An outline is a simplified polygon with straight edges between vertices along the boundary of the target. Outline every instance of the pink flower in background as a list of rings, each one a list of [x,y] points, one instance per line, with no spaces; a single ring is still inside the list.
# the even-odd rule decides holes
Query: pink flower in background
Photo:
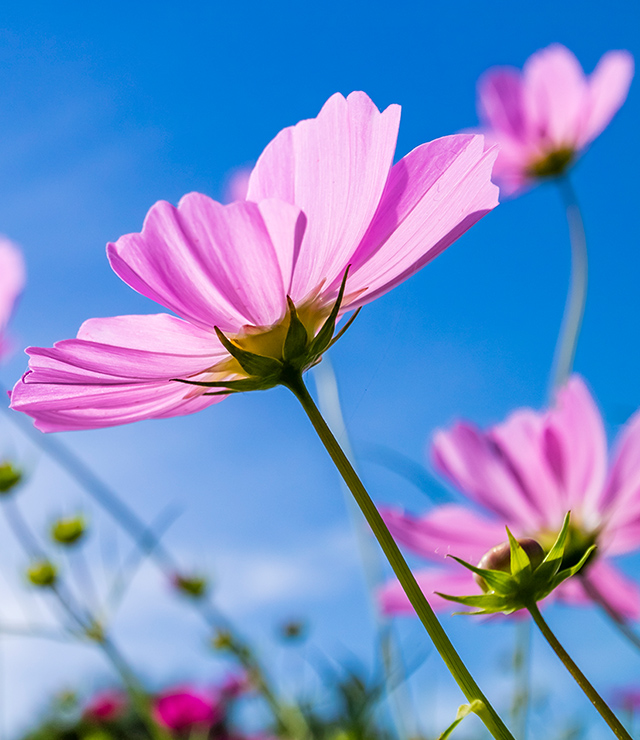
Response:
[[[0,361],[9,353],[11,346],[6,334],[6,329],[16,302],[23,290],[26,277],[24,261],[21,252],[14,243],[5,237],[0,236]]]
[[[128,701],[127,695],[123,691],[116,689],[110,689],[96,693],[89,701],[84,710],[83,714],[85,718],[95,722],[111,722],[121,717],[127,709]]]
[[[209,697],[189,687],[185,687],[166,692],[156,699],[154,707],[154,716],[159,723],[170,730],[180,733],[200,729],[205,729],[222,720],[224,715],[220,706]]]
[[[247,167],[239,167],[231,172],[226,182],[224,190],[224,202],[227,203],[244,200],[246,199],[251,172],[251,168]]]
[[[603,131],[626,98],[634,70],[633,58],[627,51],[611,51],[604,55],[591,75],[587,77],[573,54],[561,44],[554,44],[535,53],[527,60],[522,71],[511,67],[494,67],[481,77],[478,84],[478,108],[483,132],[489,142],[498,144],[500,148],[494,173],[504,193],[511,194],[533,184],[538,179],[562,174],[588,145]]]
[[[218,339],[214,326],[242,349],[281,360],[288,322],[287,295],[293,300],[309,337],[313,337],[330,312],[346,270],[350,266],[342,313],[363,305],[392,289],[433,259],[497,204],[497,189],[490,181],[495,149],[486,150],[483,137],[470,134],[450,136],[419,146],[393,166],[400,111],[394,104],[381,113],[363,92],[354,92],[346,99],[338,93],[330,98],[317,117],[281,131],[261,155],[249,180],[247,200],[223,206],[203,195],[191,192],[175,207],[163,201],[152,206],[141,232],[124,236],[107,247],[112,268],[132,288],[176,313],[91,319],[83,324],[76,339],[59,342],[52,348],[30,348],[29,370],[13,390],[12,407],[33,416],[42,431],[96,428],[196,412],[226,397],[206,395],[206,388],[175,382],[176,378],[200,382],[220,382],[248,377]]]
[[[444,556],[450,553],[475,564],[493,547],[505,541],[505,524],[518,537],[532,537],[549,549],[567,511],[571,511],[570,534],[565,559],[566,566],[575,564],[592,543],[597,545],[594,559],[584,568],[584,579],[622,618],[633,619],[640,617],[640,588],[615,566],[611,557],[640,549],[640,411],[630,418],[619,436],[609,465],[607,457],[607,441],[601,416],[584,382],[575,374],[558,394],[555,407],[540,413],[527,408],[516,411],[502,424],[483,431],[467,423],[459,423],[450,430],[436,433],[432,450],[435,467],[484,513],[459,505],[442,505],[420,518],[390,510],[383,514],[392,534],[413,551],[444,567],[416,574],[425,594],[435,591],[455,595],[481,593],[471,573]],[[383,609],[389,613],[411,613],[411,606],[398,584],[390,583],[381,593]],[[560,599],[575,604],[590,604],[580,575],[565,582],[555,592]],[[434,607],[451,609],[450,603],[434,596]]]
[[[634,712],[640,709],[640,688],[636,686],[617,689],[613,695],[611,705],[628,712]]]

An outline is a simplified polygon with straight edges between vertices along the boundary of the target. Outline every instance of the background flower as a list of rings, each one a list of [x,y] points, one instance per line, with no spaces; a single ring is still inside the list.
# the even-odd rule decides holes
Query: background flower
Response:
[[[21,251],[15,244],[5,237],[0,236],[0,361],[10,352],[12,345],[6,333],[7,326],[13,312],[16,303],[25,285],[26,275],[24,262]]]
[[[435,434],[432,451],[435,465],[482,513],[460,505],[444,505],[419,518],[387,509],[384,517],[392,533],[409,548],[437,563],[450,553],[476,565],[484,553],[505,540],[505,524],[516,537],[533,537],[548,550],[561,526],[566,512],[571,511],[570,535],[565,557],[568,566],[576,563],[592,543],[598,546],[593,560],[583,570],[585,580],[625,619],[640,618],[640,586],[623,575],[610,558],[640,549],[640,412],[636,412],[619,435],[611,463],[607,465],[607,443],[602,419],[585,383],[576,375],[558,392],[556,405],[547,411],[517,410],[503,423],[484,432],[465,422]],[[471,573],[458,566],[420,574],[419,580],[424,590],[463,595],[480,592]],[[559,599],[583,605],[591,600],[583,588],[582,575],[564,583],[556,590]],[[392,613],[411,611],[395,583],[383,590],[381,598],[384,609]],[[437,605],[442,609],[446,602],[437,599]]]
[[[522,71],[511,67],[494,67],[481,77],[478,84],[478,110],[484,132],[489,140],[500,145],[500,153],[496,163],[495,174],[504,193],[514,193],[541,178],[560,175],[571,165],[587,145],[603,131],[626,98],[634,70],[633,58],[627,51],[611,51],[604,55],[591,75],[586,77],[573,53],[560,44],[554,44],[535,53],[527,60]]]

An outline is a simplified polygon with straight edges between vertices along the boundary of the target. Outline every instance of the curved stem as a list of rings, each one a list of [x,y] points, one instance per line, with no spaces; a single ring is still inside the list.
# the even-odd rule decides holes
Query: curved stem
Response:
[[[628,623],[624,616],[617,611],[589,578],[587,573],[580,572],[579,575],[586,594],[604,611],[624,637],[632,643],[634,647],[640,650],[640,636],[635,633]]]
[[[621,740],[633,740],[616,716],[571,658],[558,640],[542,616],[536,604],[534,603],[527,607],[536,624],[551,647],[577,683],[609,726],[615,736]]]
[[[513,737],[500,717],[483,694],[453,646],[424,595],[374,504],[343,451],[317,408],[300,375],[292,373],[284,383],[297,397],[326,449],[354,497],[416,612],[445,663],[469,702],[481,702],[474,705],[475,711],[496,740],[513,740]]]
[[[588,262],[585,231],[582,216],[575,192],[568,176],[559,179],[558,183],[566,211],[571,243],[571,278],[562,323],[555,350],[552,378],[551,394],[566,382],[572,371],[579,336],[586,302],[588,278]]]

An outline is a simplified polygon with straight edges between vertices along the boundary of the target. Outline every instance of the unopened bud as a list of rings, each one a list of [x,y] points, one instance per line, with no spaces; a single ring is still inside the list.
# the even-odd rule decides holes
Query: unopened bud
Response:
[[[39,587],[50,587],[55,584],[57,577],[57,569],[50,561],[46,560],[36,562],[27,569],[27,578],[32,585]]]
[[[16,468],[9,462],[0,463],[0,495],[9,493],[12,489],[20,483],[22,479],[22,472]]]
[[[67,546],[74,545],[82,538],[86,531],[86,523],[84,517],[78,516],[66,518],[61,518],[55,521],[51,528],[51,536],[53,540],[59,544]]]
[[[206,594],[208,587],[208,580],[203,576],[188,576],[179,574],[175,574],[172,579],[173,586],[179,591],[190,597],[197,599],[201,598]]]
[[[494,570],[511,573],[511,554],[510,543],[507,541],[490,549],[480,560],[477,567],[487,570]],[[522,538],[517,540],[518,543],[528,556],[530,560],[533,571],[541,564],[545,557],[545,553],[541,545],[535,540],[531,538]],[[474,579],[481,589],[486,592],[490,590],[489,586],[483,578],[477,574],[474,574]]]
[[[305,638],[307,630],[304,622],[299,620],[289,620],[281,625],[280,632],[281,636],[286,640],[292,641]]]
[[[212,645],[214,649],[222,651],[231,649],[233,646],[233,638],[231,634],[228,630],[221,629],[217,631],[212,640]]]

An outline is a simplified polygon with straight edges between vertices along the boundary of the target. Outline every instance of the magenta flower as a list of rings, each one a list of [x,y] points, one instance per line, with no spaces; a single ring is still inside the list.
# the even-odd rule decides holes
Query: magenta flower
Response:
[[[98,723],[109,722],[113,721],[121,717],[127,708],[128,704],[128,700],[127,696],[123,691],[116,689],[108,689],[97,693],[92,697],[86,706],[83,713],[85,718]]]
[[[317,344],[300,371],[317,362],[328,343],[316,336],[335,305],[346,270],[350,266],[340,313],[356,309],[392,289],[435,257],[497,204],[497,189],[489,180],[496,150],[486,150],[482,136],[454,135],[421,145],[392,166],[401,109],[394,104],[381,113],[363,92],[354,92],[346,99],[337,94],[330,98],[317,117],[281,131],[264,151],[250,177],[247,200],[224,206],[197,192],[185,196],[176,208],[165,202],[156,203],[148,214],[141,233],[127,235],[106,247],[113,270],[131,287],[179,315],[164,314],[92,319],[83,324],[76,339],[61,341],[52,348],[30,348],[29,370],[13,390],[12,407],[33,416],[42,431],[99,428],[149,418],[160,418],[196,412],[222,399],[208,388],[174,381],[218,383],[237,390],[271,387],[279,381],[256,383],[253,372],[242,366],[228,348],[265,356],[262,365],[280,369],[287,360],[285,342],[292,320],[290,297],[304,331],[296,333],[295,343]]]
[[[166,728],[178,733],[182,733],[200,729],[206,729],[223,719],[223,713],[221,707],[210,698],[188,687],[164,693],[156,699],[154,707],[154,716],[157,722]]]
[[[587,77],[573,54],[561,44],[554,44],[535,53],[527,60],[522,71],[511,67],[493,67],[481,77],[478,84],[478,112],[487,141],[499,144],[500,148],[494,173],[504,193],[511,194],[533,184],[541,178],[559,176],[573,163],[584,149],[603,131],[626,98],[634,70],[633,58],[627,51],[611,51],[604,55],[591,75]]]
[[[566,511],[571,511],[570,533],[563,568],[577,563],[592,543],[598,546],[593,560],[586,565],[581,575],[564,582],[555,592],[560,599],[573,604],[590,604],[584,585],[625,619],[640,618],[640,588],[616,567],[611,558],[640,549],[640,412],[636,412],[620,434],[608,466],[606,437],[600,414],[584,382],[575,374],[558,394],[556,406],[542,413],[520,408],[503,423],[484,432],[467,423],[459,423],[450,430],[437,432],[432,447],[434,464],[482,513],[460,505],[443,505],[421,518],[389,510],[384,515],[389,529],[402,544],[443,567],[416,574],[424,593],[439,592],[459,596],[481,592],[470,572],[444,556],[451,553],[475,565],[493,547],[505,541],[505,524],[516,537],[533,537],[547,550],[561,527]],[[391,582],[381,593],[383,609],[390,613],[411,613],[411,608],[399,585]],[[434,596],[434,608],[451,608],[451,604]]]
[[[11,351],[11,343],[6,334],[6,329],[16,302],[24,288],[25,280],[25,266],[21,251],[8,238],[0,236],[0,361]]]

